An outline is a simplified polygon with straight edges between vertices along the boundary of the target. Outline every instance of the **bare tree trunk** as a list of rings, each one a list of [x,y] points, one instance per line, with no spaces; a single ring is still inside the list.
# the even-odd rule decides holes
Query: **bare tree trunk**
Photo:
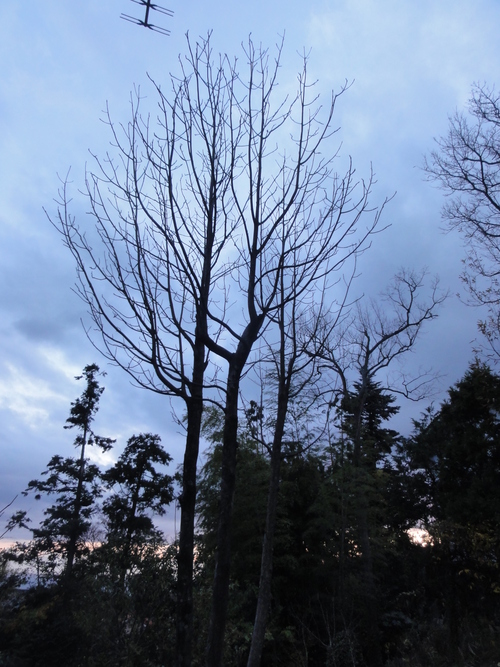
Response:
[[[76,546],[78,538],[80,535],[79,525],[82,501],[83,486],[85,469],[85,449],[87,441],[87,425],[84,425],[80,455],[80,461],[77,488],[76,493],[69,539],[67,550],[67,559],[65,575],[66,580],[69,581],[72,577],[74,560],[76,553]]]
[[[200,302],[196,315],[197,321],[193,351],[193,370],[190,397],[186,402],[187,412],[187,430],[183,465],[180,533],[179,537],[177,593],[176,640],[178,667],[190,667],[192,659],[193,621],[193,583],[194,533],[197,487],[197,466],[203,409],[203,396],[205,365],[205,349],[204,340],[207,335],[207,304],[211,281],[211,269],[214,235],[214,221],[212,216],[216,191],[212,187],[210,200],[212,204],[209,208],[206,241],[204,252],[202,278],[200,286]]]
[[[363,596],[363,613],[364,653],[369,658],[371,667],[380,667],[383,665],[379,626],[379,616],[377,600],[377,591],[373,568],[373,560],[370,539],[370,533],[368,523],[368,516],[367,507],[362,499],[362,505],[358,513],[358,531],[361,550],[362,566]]]
[[[236,474],[237,435],[238,423],[238,396],[241,373],[241,368],[237,368],[235,364],[230,364],[228,375],[223,442],[220,498],[215,571],[212,598],[212,605],[207,650],[207,667],[219,667],[222,663],[223,649],[229,592],[231,555],[231,520]]]
[[[269,485],[265,531],[262,550],[260,579],[256,613],[247,667],[259,667],[261,659],[271,598],[271,590],[275,531],[280,480],[281,454],[288,400],[288,393],[284,387],[280,391],[278,415],[278,419],[275,430],[271,456],[271,475]]]
[[[364,652],[369,658],[371,667],[382,667],[382,658],[379,631],[379,618],[376,597],[376,585],[374,577],[370,530],[368,520],[368,510],[366,497],[358,494],[356,501],[358,505],[357,513],[358,533],[361,550],[362,576],[363,583],[362,594],[363,614]],[[362,452],[362,416],[366,401],[370,376],[364,367],[361,371],[362,380],[355,424],[353,462],[358,478],[364,474]],[[363,488],[362,480],[359,480],[357,486]]]
[[[289,403],[291,382],[296,358],[296,302],[292,300],[291,345],[292,351],[287,365],[286,362],[286,348],[288,339],[285,333],[285,301],[283,297],[281,305],[279,318],[280,348],[277,356],[278,380],[278,392],[276,418],[271,451],[271,472],[268,495],[265,531],[262,550],[260,578],[256,612],[247,667],[259,667],[264,644],[265,633],[271,598],[271,590],[275,533],[280,480],[282,446]],[[284,296],[284,283],[281,279],[281,295]]]
[[[221,483],[215,571],[212,598],[212,606],[207,646],[206,667],[218,667],[222,664],[223,650],[229,592],[231,556],[231,526],[232,510],[236,476],[236,466],[239,390],[242,373],[253,345],[257,339],[265,317],[256,314],[253,308],[250,321],[239,341],[236,353],[229,355],[225,353],[229,366],[227,378],[222,457]]]
[[[277,85],[282,44],[274,57],[250,43],[243,49],[250,73],[246,84],[235,63],[225,55],[214,61],[209,37],[192,47],[188,39],[188,57],[181,61],[181,73],[172,79],[172,100],[168,99],[157,85],[160,102],[159,129],[154,129],[139,115],[140,95],[132,102],[132,121],[120,130],[109,121],[121,168],[112,156],[97,161],[97,174],[87,173],[87,193],[98,236],[96,247],[70,216],[65,187],[56,224],[78,265],[78,289],[102,338],[101,351],[144,388],[183,400],[188,412],[188,434],[184,464],[179,570],[177,641],[179,666],[189,667],[192,658],[188,640],[192,627],[192,572],[196,467],[202,403],[203,372],[207,366],[211,380],[204,383],[215,391],[222,389],[212,355],[228,362],[221,505],[213,604],[207,654],[210,666],[221,665],[229,586],[231,509],[235,481],[238,393],[242,371],[264,321],[275,317],[281,303],[303,298],[355,257],[377,225],[381,211],[367,207],[372,180],[358,182],[351,164],[343,178],[334,173],[334,155],[325,158],[322,145],[336,133],[331,123],[338,94],[333,94],[325,109],[314,105],[307,76],[307,58],[303,58],[296,95],[270,103]],[[235,290],[248,300],[245,316],[232,300]],[[274,153],[286,131],[289,126],[289,143],[278,160]],[[365,212],[371,215],[371,222],[358,226]],[[203,359],[203,344],[211,356]]]
[[[200,433],[203,406],[201,383],[198,388],[193,387],[193,395],[188,404],[188,419],[183,468],[181,508],[181,520],[177,560],[178,568],[177,591],[177,616],[176,620],[177,644],[177,667],[190,667],[192,658],[193,610],[193,570],[194,536],[196,493],[196,480]]]

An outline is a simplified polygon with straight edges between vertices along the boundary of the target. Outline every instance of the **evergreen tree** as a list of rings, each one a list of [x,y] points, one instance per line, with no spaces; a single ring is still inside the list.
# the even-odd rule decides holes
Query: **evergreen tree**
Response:
[[[498,608],[498,556],[500,549],[500,379],[488,366],[476,360],[469,368],[462,379],[448,391],[449,396],[437,412],[428,412],[423,419],[415,423],[415,434],[406,444],[406,455],[412,474],[410,478],[421,506],[426,506],[423,516],[431,538],[430,554],[432,558],[428,568],[427,596],[441,606],[447,628],[452,658],[457,659],[462,642],[462,631],[467,619],[473,617],[490,619]]]
[[[351,444],[351,451],[350,458],[353,466],[373,471],[385,456],[391,453],[397,439],[398,435],[394,430],[383,427],[382,424],[398,413],[399,407],[394,405],[395,398],[383,390],[380,385],[369,376],[354,383],[354,390],[347,392],[342,399],[340,407],[341,420],[340,425],[341,430]]]
[[[86,551],[85,534],[91,524],[91,517],[96,509],[96,501],[102,492],[99,468],[90,463],[86,453],[88,447],[95,446],[105,452],[111,448],[114,440],[96,435],[92,428],[92,423],[98,410],[99,401],[104,389],[98,382],[99,367],[93,364],[85,367],[82,376],[77,376],[77,380],[85,379],[87,385],[81,396],[71,404],[70,414],[64,428],[69,429],[75,428],[79,431],[73,444],[79,451],[78,457],[53,456],[42,474],[43,479],[30,481],[24,495],[35,491],[35,498],[40,499],[42,495],[55,496],[55,502],[44,511],[45,518],[37,529],[32,529],[34,541],[41,551],[53,557],[57,554],[62,554],[65,562],[65,575],[68,580],[72,577],[75,560]]]
[[[270,471],[269,460],[259,449],[251,434],[240,429],[238,441],[236,480],[232,519],[231,542],[233,555],[230,582],[231,589],[224,665],[245,665],[251,638],[259,580],[261,549],[265,523],[267,491]],[[205,410],[203,429],[204,435],[211,444],[206,454],[206,461],[199,475],[198,488],[198,563],[201,568],[198,579],[197,596],[200,606],[205,605],[214,570],[222,461],[222,435],[223,415],[216,408],[209,408]],[[203,609],[199,609],[200,615],[199,621],[202,633],[206,632],[207,619]]]
[[[310,660],[317,656],[320,664],[324,656],[329,628],[323,615],[329,613],[333,560],[330,548],[333,529],[330,492],[323,457],[314,450],[296,441],[284,445],[284,459],[281,468],[274,547],[271,605],[262,656],[262,664],[300,664],[308,655]],[[268,452],[257,444],[251,432],[240,432],[239,437],[231,541],[234,556],[231,569],[231,595],[225,659],[225,665],[234,667],[247,664],[258,593],[261,554],[266,515],[266,505],[271,464]],[[199,479],[198,525],[199,529],[199,561],[201,565],[201,575],[197,586],[200,606],[205,599],[205,577],[210,581],[214,558],[218,498],[221,464],[221,416],[217,410],[206,410],[204,424],[204,434],[212,444]]]
[[[162,448],[160,436],[147,433],[131,437],[117,462],[102,475],[103,481],[111,488],[115,488],[114,492],[104,501],[102,508],[106,523],[106,538],[108,547],[119,556],[120,566],[120,578],[123,583],[126,571],[132,566],[133,549],[137,549],[136,560],[141,558],[141,545],[158,541],[159,533],[153,522],[153,516],[163,516],[167,505],[173,501],[173,476],[157,471],[156,465],[167,466],[173,458]]]
[[[337,416],[340,433],[339,441],[335,443],[333,455],[337,461],[334,470],[334,480],[339,492],[340,528],[338,597],[344,617],[355,615],[355,624],[359,625],[359,639],[366,659],[375,667],[382,664],[381,615],[382,607],[378,579],[384,567],[387,544],[385,512],[386,477],[382,464],[397,442],[398,433],[382,425],[400,409],[394,405],[394,397],[384,391],[369,373],[362,374],[359,381],[354,384],[353,390],[344,393]]]
[[[82,605],[81,595],[89,568],[79,568],[76,578],[76,565],[82,565],[87,554],[92,516],[97,509],[97,501],[103,491],[99,468],[86,457],[88,447],[96,446],[103,451],[110,450],[113,440],[96,435],[92,426],[103,390],[98,381],[99,367],[94,364],[85,367],[82,375],[75,379],[85,379],[86,385],[82,395],[72,403],[65,428],[79,430],[74,442],[79,454],[75,457],[52,456],[40,480],[31,480],[24,494],[34,493],[37,500],[45,496],[54,497],[54,502],[44,510],[44,518],[37,528],[29,528],[29,520],[25,512],[16,512],[7,527],[22,526],[32,531],[32,539],[25,543],[15,545],[7,557],[35,569],[36,585],[27,590],[23,602],[0,631],[0,651],[4,650],[12,665],[85,665],[85,632],[80,620]]]
[[[102,474],[103,483],[111,491],[102,504],[102,513],[104,521],[103,542],[93,553],[92,568],[82,587],[80,621],[85,629],[89,664],[150,665],[172,664],[175,609],[173,602],[175,587],[175,550],[166,545],[162,532],[155,526],[155,517],[165,515],[166,507],[173,499],[173,477],[160,470],[171,462],[171,456],[163,449],[159,436],[147,433],[132,436],[115,464]]]
[[[494,374],[488,366],[476,360],[457,384],[449,390],[449,398],[442,405],[439,411],[428,421],[417,422],[415,436],[409,444],[415,466],[425,470],[428,494],[432,504],[432,514],[435,519],[442,519],[465,525],[497,527],[500,523],[500,377]]]
[[[47,470],[41,474],[47,476],[40,480],[33,480],[29,483],[27,491],[36,491],[35,499],[41,499],[42,495],[56,495],[55,502],[44,510],[44,518],[37,528],[32,529],[34,553],[44,561],[45,569],[51,563],[53,576],[59,571],[60,560],[61,556],[65,565],[65,577],[70,578],[73,574],[73,567],[77,559],[83,557],[88,551],[85,538],[91,523],[91,517],[97,508],[97,501],[102,493],[99,468],[85,459],[83,468],[80,461],[73,458],[54,455],[47,465]]]

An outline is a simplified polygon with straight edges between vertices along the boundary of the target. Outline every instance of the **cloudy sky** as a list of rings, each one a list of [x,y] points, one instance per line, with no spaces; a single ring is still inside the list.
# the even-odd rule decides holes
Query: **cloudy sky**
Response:
[[[440,217],[443,195],[425,181],[420,167],[435,138],[446,132],[448,115],[466,106],[472,82],[495,84],[500,67],[500,4],[495,0],[342,0],[215,2],[162,0],[174,13],[173,19],[156,14],[150,20],[172,30],[169,38],[119,19],[122,12],[140,17],[142,9],[128,0],[27,0],[3,1],[0,8],[0,454],[0,509],[40,473],[53,453],[71,454],[72,433],[62,429],[70,404],[84,388],[73,379],[87,363],[97,362],[108,373],[95,430],[118,439],[117,453],[131,434],[146,430],[161,434],[166,449],[180,462],[183,444],[171,417],[169,400],[132,387],[127,376],[101,359],[86,338],[81,322],[87,317],[83,305],[71,290],[76,276],[72,259],[42,210],[54,213],[59,181],[70,169],[76,215],[85,215],[78,193],[91,152],[103,154],[110,142],[109,130],[101,120],[107,103],[116,122],[128,121],[130,92],[136,84],[153,100],[147,73],[160,84],[178,69],[178,56],[185,52],[187,31],[193,39],[213,31],[213,48],[235,56],[251,32],[254,42],[272,47],[284,32],[286,39],[280,80],[284,86],[293,81],[300,62],[296,52],[310,51],[310,71],[323,93],[340,88],[346,80],[352,84],[336,110],[344,159],[351,155],[360,176],[368,176],[371,164],[377,176],[373,204],[396,193],[383,217],[390,228],[377,238],[361,264],[360,288],[368,292],[380,289],[400,267],[427,267],[453,295],[460,290],[458,278],[463,253],[459,237],[442,233]],[[430,325],[411,361],[443,374],[441,392],[462,376],[471,357],[479,312],[466,308],[454,295],[441,310],[440,319]],[[422,406],[414,406],[404,414],[417,416]],[[19,498],[11,509],[26,507]]]

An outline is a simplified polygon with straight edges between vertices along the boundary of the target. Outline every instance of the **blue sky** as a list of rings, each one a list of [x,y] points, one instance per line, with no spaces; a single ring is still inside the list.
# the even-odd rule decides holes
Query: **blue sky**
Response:
[[[62,429],[71,402],[83,389],[74,379],[86,363],[98,362],[108,374],[96,428],[101,434],[118,437],[117,453],[131,434],[146,430],[159,433],[167,450],[180,462],[183,441],[172,421],[169,400],[130,386],[128,377],[102,360],[87,340],[80,320],[86,319],[85,308],[72,291],[75,275],[72,259],[42,210],[54,213],[59,181],[71,169],[75,215],[85,216],[85,206],[78,194],[91,153],[103,154],[110,142],[109,130],[101,120],[107,103],[115,122],[128,121],[130,92],[136,84],[154,104],[154,94],[146,74],[166,86],[169,73],[178,71],[178,55],[185,52],[187,31],[193,40],[212,31],[214,49],[239,56],[241,44],[251,32],[254,42],[271,47],[285,34],[285,47],[279,85],[292,85],[301,61],[297,53],[310,52],[310,73],[323,95],[351,82],[349,90],[340,99],[336,115],[343,161],[351,155],[360,176],[367,176],[372,164],[378,181],[373,194],[374,205],[397,193],[385,211],[383,222],[391,227],[376,238],[360,264],[359,290],[375,295],[400,267],[427,267],[453,295],[462,288],[458,280],[463,252],[459,237],[442,233],[440,217],[443,195],[426,181],[420,168],[436,137],[446,132],[448,115],[466,105],[472,82],[495,84],[500,67],[500,4],[495,0],[419,0],[361,0],[214,2],[164,0],[163,4],[175,12],[172,18],[156,15],[151,20],[173,31],[168,38],[119,19],[121,12],[141,16],[141,8],[128,0],[27,0],[20,2],[5,0],[0,8],[0,277],[0,451],[1,459],[0,508],[40,473],[53,453],[71,454],[71,433]],[[471,357],[479,311],[468,309],[452,295],[419,344],[410,363],[433,368],[443,375],[442,392],[463,374]],[[403,414],[417,416],[422,406],[409,406]]]

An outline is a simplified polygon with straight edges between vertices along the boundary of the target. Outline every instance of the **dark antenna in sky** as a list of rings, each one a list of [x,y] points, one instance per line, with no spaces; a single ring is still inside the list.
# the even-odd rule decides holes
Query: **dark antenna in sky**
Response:
[[[152,30],[168,36],[170,34],[170,30],[154,25],[149,22],[149,14],[150,10],[153,10],[168,16],[173,16],[173,11],[152,3],[151,0],[130,0],[133,2],[145,7],[145,15],[144,20],[139,19],[122,13],[120,17],[138,25],[143,26]]]

